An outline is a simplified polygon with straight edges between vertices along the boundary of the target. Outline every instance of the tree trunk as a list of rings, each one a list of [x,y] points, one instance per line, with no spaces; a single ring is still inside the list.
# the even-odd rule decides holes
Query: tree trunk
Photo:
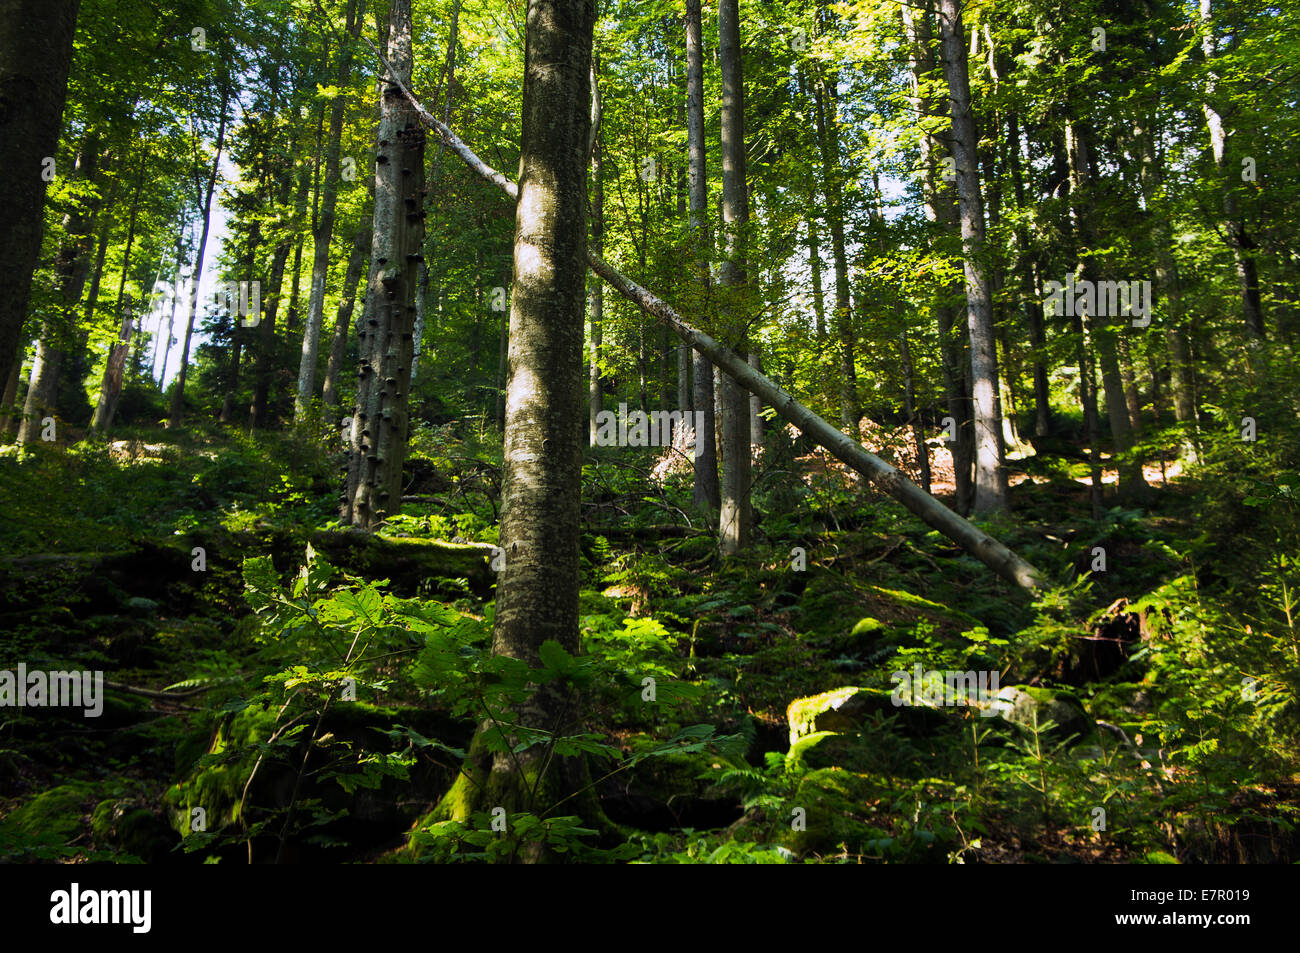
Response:
[[[990,291],[983,264],[985,237],[983,200],[980,186],[977,153],[978,142],[971,103],[966,47],[958,0],[939,0],[942,60],[951,100],[953,158],[955,162],[967,298],[967,320],[971,344],[970,360],[975,449],[975,489],[973,512],[981,516],[1007,509],[1008,488],[1002,455],[1001,415],[998,392],[998,370]]]
[[[603,407],[603,391],[600,370],[601,351],[603,343],[604,303],[604,289],[601,281],[593,280],[590,293],[591,329],[588,396],[589,444],[594,446],[598,427],[597,418]],[[602,147],[597,130],[597,140],[592,151],[591,164],[592,199],[591,206],[591,246],[597,254],[603,253],[604,211],[604,193],[602,175]]]
[[[1146,488],[1140,460],[1127,459],[1134,447],[1134,437],[1127,404],[1115,337],[1116,330],[1109,317],[1090,312],[1087,316],[1090,332],[1090,337],[1101,373],[1118,477],[1118,495],[1129,501],[1140,500]],[[1070,208],[1075,230],[1082,250],[1093,246],[1092,230],[1088,223],[1086,202],[1090,201],[1091,167],[1088,137],[1077,123],[1067,121],[1065,129],[1070,178]],[[1094,282],[1098,277],[1090,257],[1081,266],[1083,279]]]
[[[701,301],[707,301],[710,293],[709,254],[709,212],[703,105],[703,58],[701,0],[686,0],[686,21],[688,170],[688,190],[690,225],[696,250],[697,287]],[[705,356],[697,351],[693,356],[693,405],[701,414],[699,431],[695,436],[698,445],[694,457],[694,501],[712,520],[720,509],[720,489],[718,477],[714,406],[715,402],[713,367]]]
[[[0,368],[10,368],[23,343],[22,329],[26,317],[32,279],[40,255],[48,165],[57,152],[80,0],[11,0],[0,19],[0,169],[5,170],[0,179],[0,269]]]
[[[721,151],[723,170],[722,214],[725,254],[719,269],[719,284],[724,290],[719,314],[724,332],[731,338],[737,353],[745,353],[745,323],[741,309],[747,287],[745,238],[749,223],[743,105],[743,74],[738,0],[719,0],[719,58],[722,78]],[[733,554],[749,546],[752,519],[750,495],[752,457],[748,399],[744,391],[727,374],[722,376],[722,477],[720,487],[719,544],[722,554]]]
[[[358,398],[349,436],[348,480],[342,510],[343,521],[369,531],[400,509],[402,472],[407,440],[410,367],[413,350],[414,303],[424,232],[422,204],[425,136],[418,117],[397,83],[409,85],[412,66],[411,0],[393,0],[389,28],[389,61],[394,72],[384,90],[377,138],[372,251],[372,276],[369,298],[372,313],[361,330]]]
[[[276,354],[275,326],[280,304],[284,273],[292,244],[292,240],[281,242],[274,252],[269,286],[270,294],[264,299],[264,311],[259,325],[258,348],[254,368],[253,394],[249,412],[249,425],[252,430],[264,429],[268,426],[270,388]]]
[[[904,406],[908,421],[913,431],[921,482],[920,486],[928,495],[931,491],[931,472],[928,447],[925,440],[925,431],[923,423],[915,405],[915,393],[911,349],[905,329],[899,336],[900,354],[904,379]]]
[[[210,228],[211,204],[227,127],[229,91],[229,77],[223,80],[219,125],[216,143],[216,149],[207,183],[202,215],[202,228],[192,274],[193,285],[190,291],[186,327],[181,354],[177,379],[173,388],[167,425],[168,429],[179,427],[182,421],[184,409],[184,391],[188,368],[191,341],[198,303],[198,291],[201,280],[204,255]]]
[[[876,483],[881,490],[1013,584],[1029,589],[1041,588],[1045,582],[1037,570],[1006,547],[960,517],[904,477],[899,471],[836,429],[711,336],[689,325],[674,308],[619,272],[588,250],[587,265],[625,298],[671,326],[677,335],[695,350],[730,375],[747,391],[761,397],[775,412],[837,458]],[[489,166],[450,130],[421,108],[420,117],[479,175],[517,201],[519,188],[501,173]]]
[[[335,221],[340,161],[340,146],[347,91],[350,82],[352,59],[352,45],[359,34],[364,18],[364,0],[348,0],[345,17],[346,38],[340,45],[337,84],[340,91],[332,103],[327,138],[321,208],[314,235],[313,263],[308,312],[304,332],[295,405],[295,418],[299,423],[305,419],[315,387],[315,377],[329,264],[329,252]]]
[[[33,366],[18,436],[18,443],[26,444],[36,440],[42,429],[41,422],[47,416],[56,417],[59,377],[65,356],[64,351],[76,339],[77,311],[88,270],[89,238],[98,210],[98,203],[91,199],[87,204],[78,206],[64,217],[63,226],[68,239],[55,258],[54,271],[59,281],[62,306],[57,312],[47,315],[42,324],[37,362]],[[88,133],[78,155],[74,174],[88,186],[93,186],[100,173],[98,136],[92,131]],[[97,296],[103,261],[111,233],[111,219],[105,216],[100,234],[95,276],[91,290]],[[110,192],[110,201],[116,190],[115,186]]]
[[[140,194],[145,171],[143,161],[132,198],[127,235],[123,256],[122,269],[114,312],[121,315],[121,325],[118,338],[110,349],[102,379],[100,393],[91,423],[91,430],[102,433],[110,427],[122,389],[127,355],[132,335],[133,309],[125,294],[125,289],[129,271],[138,215]]]
[[[327,423],[336,417],[340,402],[338,390],[338,382],[346,350],[348,335],[351,328],[357,288],[372,244],[371,221],[367,218],[356,231],[344,281],[343,296],[339,302],[323,386],[322,399],[324,419]]]
[[[520,167],[516,222],[500,536],[505,562],[498,585],[493,643],[493,652],[540,666],[539,649],[550,639],[572,654],[579,652],[580,509],[583,402],[578,384],[582,373],[587,236],[585,215],[589,127],[589,68],[595,11],[593,0],[529,0],[527,22]],[[491,722],[485,721],[475,736],[461,774],[439,809],[463,821],[474,811],[503,806],[507,815],[524,810],[542,814],[565,795],[578,793],[589,780],[583,758],[552,756],[548,746],[536,745],[519,752],[490,750]],[[512,713],[514,723],[563,736],[577,727],[578,701],[572,689],[548,682]],[[551,859],[541,846],[528,846],[521,859],[531,861]],[[519,739],[507,731],[512,746]]]
[[[841,419],[846,432],[857,439],[862,415],[857,395],[855,334],[853,329],[846,247],[838,133],[837,98],[834,85],[818,74],[814,80],[814,101],[818,142],[820,153],[823,191],[826,201],[826,217],[830,233],[835,273],[835,295],[834,324],[840,347]]]
[[[953,419],[955,435],[949,445],[954,467],[954,510],[963,515],[969,512],[973,503],[974,431],[964,343],[966,335],[958,325],[956,311],[947,299],[963,294],[960,285],[955,282],[943,292],[944,298],[934,305],[940,348],[940,364],[947,415]],[[911,104],[918,117],[936,116],[940,113],[922,90],[923,84],[935,65],[931,46],[933,34],[929,11],[917,11],[905,4],[900,7],[911,50]],[[938,172],[940,145],[932,134],[923,134],[919,141],[922,169],[922,193],[926,217],[947,231],[959,231],[956,195],[943,185]]]
[[[1232,251],[1241,289],[1243,316],[1248,338],[1253,350],[1265,340],[1266,333],[1256,265],[1252,251],[1254,244],[1246,232],[1239,209],[1234,186],[1227,177],[1226,160],[1226,132],[1221,116],[1212,103],[1217,84],[1217,74],[1211,69],[1206,86],[1206,99],[1202,104],[1215,168],[1223,179],[1223,207],[1226,241]],[[1199,0],[1199,16],[1203,31],[1202,50],[1206,63],[1210,64],[1217,56],[1218,45],[1212,18],[1212,0]]]

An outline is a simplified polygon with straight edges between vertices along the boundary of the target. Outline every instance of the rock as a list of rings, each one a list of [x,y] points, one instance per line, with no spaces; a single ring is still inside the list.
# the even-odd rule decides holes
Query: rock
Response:
[[[790,742],[792,750],[800,739],[815,732],[854,732],[869,722],[898,715],[897,725],[902,733],[911,737],[921,737],[943,728],[949,720],[943,711],[922,706],[895,705],[889,690],[848,686],[795,700],[787,707],[787,718],[790,728]]]
[[[992,701],[987,703],[1000,721],[1031,730],[1036,726],[1041,730],[1049,721],[1055,725],[1045,735],[1062,741],[1072,735],[1082,736],[1091,734],[1096,726],[1076,697],[1067,692],[1044,688],[1012,685],[1002,687]]]
[[[106,799],[97,805],[92,816],[92,833],[97,847],[124,853],[150,864],[170,859],[169,854],[180,842],[180,838],[160,812],[151,809],[141,802],[129,799]]]
[[[93,794],[91,785],[85,782],[73,782],[47,790],[13,811],[0,822],[0,862],[27,860],[48,861],[78,853],[77,849],[66,846],[83,831],[84,813]]]
[[[868,844],[887,836],[887,832],[873,823],[876,819],[877,809],[872,802],[882,798],[886,793],[867,775],[835,768],[809,771],[801,780],[793,797],[777,822],[789,829],[784,838],[784,845],[800,854],[836,851],[843,845],[850,851],[858,852],[866,850]]]

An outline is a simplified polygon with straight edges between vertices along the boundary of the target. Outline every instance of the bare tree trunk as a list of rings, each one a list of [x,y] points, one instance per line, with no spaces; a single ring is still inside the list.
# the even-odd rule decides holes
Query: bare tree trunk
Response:
[[[603,342],[604,302],[604,286],[598,279],[592,282],[590,294],[591,328],[588,399],[589,444],[594,446],[597,432],[597,418],[603,407],[603,391],[600,370],[601,351]],[[592,151],[591,164],[592,198],[591,245],[596,254],[603,253],[604,213],[604,193],[602,171],[602,147],[597,130],[597,140]]]
[[[1226,242],[1232,251],[1241,288],[1243,317],[1249,341],[1253,350],[1265,340],[1266,334],[1256,263],[1253,254],[1254,243],[1247,233],[1242,220],[1235,191],[1226,178],[1226,132],[1222,118],[1211,101],[1216,92],[1217,75],[1211,71],[1202,108],[1206,121],[1214,164],[1220,176],[1224,176],[1223,209]],[[1202,50],[1207,65],[1216,58],[1218,49],[1212,18],[1212,0],[1199,0],[1199,15],[1203,31]]]
[[[1127,500],[1140,500],[1146,488],[1140,460],[1127,459],[1135,444],[1119,361],[1114,326],[1105,316],[1090,312],[1087,316],[1090,330],[1090,337],[1100,370],[1118,475],[1118,495]],[[1082,245],[1089,248],[1093,245],[1092,230],[1088,223],[1084,202],[1088,199],[1091,182],[1089,144],[1084,130],[1074,122],[1067,122],[1065,127],[1067,156],[1070,176],[1071,214],[1076,232]],[[1089,257],[1081,266],[1084,279],[1095,282],[1097,275]]]
[[[690,224],[697,252],[697,285],[702,299],[707,301],[709,294],[709,203],[704,132],[702,23],[700,0],[687,0],[686,17],[688,176]],[[700,431],[696,434],[697,448],[694,459],[694,502],[713,519],[720,509],[720,489],[718,477],[714,406],[715,402],[713,367],[704,355],[696,351],[693,358],[694,408],[702,413]]]
[[[402,469],[407,442],[410,366],[413,353],[414,301],[424,234],[423,189],[425,135],[417,115],[397,83],[409,86],[412,66],[411,0],[393,0],[390,16],[388,57],[394,73],[384,91],[377,139],[370,298],[372,312],[361,332],[359,393],[349,436],[348,480],[342,512],[343,521],[366,530],[374,530],[385,517],[400,510]]]
[[[57,313],[48,314],[43,322],[37,353],[38,359],[33,366],[17,441],[24,445],[36,440],[42,429],[41,422],[46,416],[55,417],[60,370],[65,356],[64,351],[75,339],[77,311],[88,270],[89,239],[99,207],[93,201],[64,216],[63,225],[68,239],[55,258],[54,269],[59,281],[62,306]],[[92,185],[100,173],[98,136],[92,131],[88,133],[77,158],[74,174],[88,185]],[[100,237],[96,275],[92,288],[97,295],[103,260],[111,230],[111,222],[106,215]]]
[[[961,514],[969,513],[974,500],[974,431],[964,342],[967,335],[958,324],[956,310],[945,300],[937,303],[934,310],[940,345],[941,370],[947,415],[952,418],[955,433],[950,445],[953,460],[955,489],[954,509]],[[929,10],[918,11],[905,4],[900,7],[911,50],[911,103],[918,117],[937,116],[939,112],[929,98],[922,94],[922,84],[935,65],[931,46],[933,34]],[[956,195],[943,185],[938,171],[940,146],[934,136],[925,134],[919,140],[922,165],[922,191],[927,219],[954,233],[959,230]],[[946,297],[955,297],[960,287],[954,282]]]
[[[355,232],[344,283],[343,296],[339,302],[323,386],[322,399],[324,420],[328,423],[336,418],[340,402],[338,384],[346,349],[348,335],[351,329],[357,289],[372,245],[371,221],[368,217]]]
[[[745,235],[749,224],[743,106],[743,74],[738,0],[719,0],[719,57],[722,80],[721,133],[721,153],[723,169],[722,217],[724,230],[725,256],[719,268],[719,284],[724,290],[720,318],[724,328],[742,354],[746,348],[744,319],[738,308],[738,299],[743,300],[747,287]],[[733,554],[749,547],[752,519],[750,499],[751,471],[751,442],[748,400],[743,390],[727,374],[722,376],[722,477],[720,487],[719,544],[722,554]]]
[[[920,486],[928,495],[931,491],[931,471],[928,447],[926,443],[924,424],[916,408],[912,355],[907,335],[905,329],[899,335],[900,355],[904,380],[904,409],[913,432],[921,480]]]
[[[211,222],[211,204],[227,127],[230,77],[224,77],[216,149],[207,183],[202,215],[202,227],[192,275],[193,284],[190,290],[186,328],[176,383],[173,388],[167,425],[168,429],[179,427],[182,421],[184,409],[184,392],[188,368],[191,341],[198,303],[198,291],[202,276],[203,261]]]
[[[835,295],[834,324],[840,347],[841,419],[846,432],[857,438],[862,415],[857,392],[856,369],[856,338],[853,327],[844,225],[843,194],[840,168],[837,100],[834,83],[828,83],[820,71],[813,81],[815,113],[821,162],[823,192],[826,199],[826,216],[830,233],[835,272]]]
[[[114,312],[121,315],[121,325],[118,338],[110,349],[101,383],[101,389],[91,423],[91,430],[101,433],[111,425],[123,384],[127,354],[132,335],[133,309],[125,294],[125,289],[130,266],[139,208],[139,201],[145,171],[143,161],[133,194],[129,216],[128,231],[123,255],[122,268]]]
[[[982,259],[985,240],[984,213],[978,166],[976,133],[971,103],[965,39],[958,0],[939,0],[939,19],[943,65],[950,93],[952,122],[952,146],[956,174],[967,296],[967,319],[971,344],[971,378],[975,440],[975,493],[973,513],[987,515],[1008,508],[1008,488],[1002,453],[1001,415],[998,391],[998,370],[990,291]]]

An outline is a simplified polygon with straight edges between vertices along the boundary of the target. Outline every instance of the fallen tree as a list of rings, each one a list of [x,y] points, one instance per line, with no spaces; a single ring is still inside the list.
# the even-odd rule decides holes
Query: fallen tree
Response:
[[[1029,590],[1043,587],[1043,577],[1036,568],[906,478],[901,472],[826,421],[715,339],[689,324],[672,306],[630,279],[589,250],[589,268],[623,296],[666,323],[684,341],[733,378],[740,386],[772,407],[776,413],[924,521],[1008,581]],[[452,130],[432,116],[404,85],[372,43],[370,47],[424,122],[478,175],[517,201],[518,187],[504,175],[487,165]]]

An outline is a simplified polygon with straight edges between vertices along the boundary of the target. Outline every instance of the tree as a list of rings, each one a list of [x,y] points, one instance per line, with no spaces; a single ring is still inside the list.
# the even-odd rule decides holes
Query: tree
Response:
[[[314,389],[319,342],[323,320],[324,300],[328,274],[330,243],[333,236],[340,176],[340,147],[347,90],[351,78],[352,48],[364,20],[365,0],[348,0],[345,16],[345,34],[338,55],[337,87],[331,107],[325,152],[325,165],[321,207],[314,234],[313,262],[307,319],[304,330],[294,418],[301,423],[307,412]]]
[[[700,0],[687,0],[686,13],[687,102],[688,164],[690,226],[696,255],[696,282],[701,298],[707,298],[709,281],[708,185],[704,136],[702,19]],[[693,405],[703,413],[700,430],[696,435],[699,449],[695,452],[694,475],[694,502],[711,515],[718,512],[721,500],[718,480],[714,406],[714,378],[712,366],[704,355],[695,350],[693,354]]]
[[[46,185],[52,176],[69,75],[79,0],[14,0],[0,19],[0,167],[6,171],[0,178],[0,218],[5,224],[0,236],[0,372],[8,373],[20,344],[32,280],[40,250]]]
[[[581,392],[587,236],[585,199],[589,128],[589,72],[595,9],[594,0],[530,0],[527,13],[525,74],[511,306],[500,536],[505,563],[498,582],[493,652],[539,666],[541,645],[552,639],[572,655],[578,653],[579,507],[585,414]],[[442,803],[445,811],[461,820],[489,805],[543,813],[563,795],[577,792],[587,778],[581,758],[548,758],[544,745],[517,752],[490,748],[487,739],[494,726],[486,721],[475,735],[462,773]],[[552,683],[540,689],[516,714],[519,726],[563,734],[577,722],[577,698]],[[523,859],[545,859],[538,852]]]
[[[721,151],[723,174],[722,213],[725,255],[719,270],[719,284],[724,290],[721,320],[735,350],[744,355],[746,349],[746,324],[741,306],[746,288],[746,264],[745,243],[749,226],[749,211],[746,184],[743,76],[738,0],[719,0],[719,58],[722,76]],[[750,500],[751,448],[748,396],[728,375],[721,376],[723,474],[720,487],[719,546],[724,555],[735,553],[748,546],[752,520]]]
[[[425,134],[416,111],[402,89],[409,88],[413,57],[410,0],[394,0],[390,12],[387,61],[388,81],[383,93],[376,148],[371,280],[368,292],[371,311],[361,327],[358,396],[349,435],[347,482],[341,514],[343,522],[371,531],[400,508],[402,468],[406,452],[415,304],[424,231],[423,192]]]
[[[949,90],[952,121],[951,143],[956,175],[966,284],[967,318],[971,344],[971,379],[975,433],[975,493],[973,511],[980,516],[1006,509],[1008,492],[1004,466],[998,369],[991,294],[983,260],[985,237],[984,209],[979,174],[976,134],[971,100],[965,36],[958,0],[939,0],[939,18],[943,67]]]

